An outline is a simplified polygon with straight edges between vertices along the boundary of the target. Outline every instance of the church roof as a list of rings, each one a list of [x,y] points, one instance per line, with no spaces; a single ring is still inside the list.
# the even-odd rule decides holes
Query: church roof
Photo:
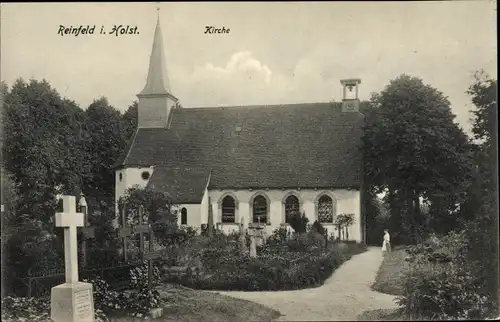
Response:
[[[206,168],[172,167],[160,165],[155,167],[154,171],[149,181],[147,187],[157,189],[166,192],[169,196],[174,204],[183,204],[198,203],[202,200],[210,174],[210,170]]]
[[[160,25],[159,16],[158,18],[154,35],[153,44],[150,58],[148,74],[145,87],[144,88],[139,95],[171,94],[171,90],[167,73],[167,68],[165,58],[163,42],[163,38]]]
[[[341,112],[339,103],[312,103],[266,106],[217,107],[213,108],[177,108],[172,110],[170,128],[139,128],[130,143],[128,150],[117,160],[116,167],[145,166],[156,166],[151,180],[152,184],[182,182],[179,193],[196,196],[201,200],[200,193],[202,185],[204,191],[208,178],[206,171],[211,171],[208,189],[267,188],[359,188],[361,177],[361,156],[360,145],[364,118],[361,113]],[[193,189],[193,193],[183,191],[186,189]],[[176,170],[187,168],[191,171]],[[190,188],[188,183],[196,187]]]

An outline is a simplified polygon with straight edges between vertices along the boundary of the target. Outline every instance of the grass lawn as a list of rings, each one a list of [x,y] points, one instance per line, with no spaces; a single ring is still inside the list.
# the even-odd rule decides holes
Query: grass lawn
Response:
[[[402,290],[400,284],[400,282],[408,267],[404,259],[406,255],[403,245],[393,248],[393,251],[385,256],[377,274],[375,282],[372,286],[372,290],[383,293],[393,295],[402,295]]]
[[[357,316],[357,321],[399,321],[406,320],[406,319],[402,317],[402,316],[397,309],[377,309],[379,310],[374,310],[366,311],[361,314]]]
[[[402,278],[408,267],[404,259],[406,255],[403,245],[394,248],[392,252],[388,254],[386,254],[378,271],[375,282],[371,287],[374,291],[392,295],[402,295],[402,290],[400,284]],[[409,320],[407,316],[403,316],[399,309],[379,309],[375,310],[366,311],[356,317],[358,321],[398,321]],[[419,320],[418,318],[414,319],[411,320]]]
[[[159,291],[162,297],[166,299],[162,306],[163,308],[163,316],[154,320],[158,322],[172,322],[177,321],[181,322],[208,321],[214,322],[231,321],[271,321],[277,318],[281,315],[279,312],[259,304],[213,293],[193,290],[182,286],[168,284],[160,287]],[[124,317],[110,317],[110,322],[138,322],[142,319],[123,316]]]

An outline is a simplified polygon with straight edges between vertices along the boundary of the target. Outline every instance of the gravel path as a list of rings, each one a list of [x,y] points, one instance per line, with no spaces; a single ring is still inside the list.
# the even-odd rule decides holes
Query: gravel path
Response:
[[[324,285],[317,288],[293,291],[259,292],[247,292],[233,291],[217,293],[260,303],[279,311],[282,315],[277,321],[355,321],[357,315],[367,310],[397,308],[396,304],[392,301],[395,297],[373,291],[369,288],[373,283],[379,267],[382,262],[382,256],[379,247],[369,247],[368,251],[354,256],[335,271],[331,277],[325,281]]]

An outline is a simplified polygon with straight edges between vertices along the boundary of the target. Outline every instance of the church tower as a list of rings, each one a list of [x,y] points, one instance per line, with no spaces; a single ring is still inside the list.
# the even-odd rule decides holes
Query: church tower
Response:
[[[359,84],[361,84],[361,79],[344,79],[340,81],[343,87],[342,112],[359,112],[359,107],[360,103],[359,96]],[[353,88],[355,90],[353,93]]]
[[[162,32],[161,31],[159,15],[159,7],[156,27],[154,35],[152,50],[150,58],[148,74],[145,87],[137,96],[139,100],[138,105],[138,128],[168,128],[170,114],[172,110],[177,104],[178,100],[171,92],[167,71],[164,52]]]

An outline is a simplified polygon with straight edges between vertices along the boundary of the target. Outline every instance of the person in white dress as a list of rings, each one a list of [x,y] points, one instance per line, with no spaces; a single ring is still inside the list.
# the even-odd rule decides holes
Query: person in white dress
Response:
[[[389,252],[391,251],[390,239],[390,235],[387,229],[385,229],[384,232],[382,248],[382,253]]]

